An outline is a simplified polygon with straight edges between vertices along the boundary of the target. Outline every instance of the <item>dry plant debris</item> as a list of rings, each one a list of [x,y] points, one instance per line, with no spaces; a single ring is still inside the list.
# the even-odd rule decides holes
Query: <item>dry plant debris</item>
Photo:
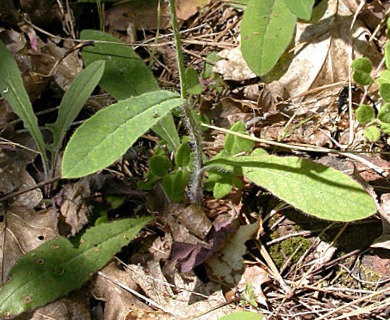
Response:
[[[377,202],[379,215],[367,220],[349,224],[329,223],[300,215],[291,208],[286,207],[264,190],[246,185],[243,192],[233,193],[219,201],[207,196],[201,206],[168,203],[159,190],[150,191],[148,205],[144,194],[135,190],[137,181],[145,177],[148,158],[153,152],[156,138],[146,134],[122,159],[105,173],[115,179],[110,181],[103,173],[76,182],[61,181],[11,197],[2,203],[0,218],[1,281],[6,283],[8,273],[20,255],[59,235],[74,236],[88,224],[102,217],[113,219],[149,211],[156,215],[156,221],[143,231],[132,246],[122,250],[116,261],[109,264],[85,286],[63,299],[24,315],[24,319],[216,319],[235,310],[247,309],[264,314],[267,319],[388,319],[390,315],[390,244],[389,181],[365,165],[311,152],[303,154],[361,179],[373,196],[380,195]],[[187,65],[202,73],[208,63],[213,67],[213,75],[202,80],[203,92],[194,102],[213,124],[228,129],[240,119],[254,136],[280,142],[342,149],[347,144],[356,151],[383,152],[382,157],[367,152],[363,158],[389,172],[388,140],[383,139],[374,144],[368,143],[354,121],[343,108],[349,102],[341,94],[350,81],[350,65],[353,57],[368,56],[375,65],[380,64],[385,39],[383,21],[388,13],[389,4],[379,1],[330,0],[317,1],[327,12],[314,24],[298,22],[294,42],[269,76],[260,79],[248,68],[239,50],[241,11],[232,1],[180,0],[177,4]],[[92,11],[96,18],[89,27],[98,29],[99,19],[95,4],[82,4],[75,1],[57,1],[53,7],[46,1],[20,1],[23,16],[11,0],[0,3],[0,37],[14,55],[23,74],[24,83],[42,123],[51,121],[61,95],[82,67],[75,37]],[[178,76],[167,2],[154,1],[152,7],[142,2],[105,3],[101,19],[106,31],[130,43],[152,68],[162,88],[178,88]],[[33,150],[35,146],[4,99],[0,98],[1,151],[0,156],[0,191],[7,195],[29,188],[42,181]],[[84,120],[93,112],[105,107],[110,99],[105,93],[100,92],[88,100],[79,120]],[[205,134],[204,149],[208,156],[214,155],[224,147],[221,133],[214,130]],[[122,199],[119,206],[107,202],[107,195],[114,195]],[[218,52],[219,61],[208,62],[209,54]],[[378,96],[375,86],[369,93],[375,100]],[[363,93],[355,91],[353,99],[359,101]],[[161,22],[155,20],[157,11],[161,13]],[[49,205],[44,196],[55,199]]]

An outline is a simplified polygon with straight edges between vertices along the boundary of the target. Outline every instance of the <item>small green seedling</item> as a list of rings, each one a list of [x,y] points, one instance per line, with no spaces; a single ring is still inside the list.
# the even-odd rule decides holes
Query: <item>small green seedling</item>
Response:
[[[365,137],[371,142],[375,142],[379,140],[382,134],[390,134],[390,71],[385,69],[375,81],[379,86],[379,93],[383,101],[382,105],[380,105],[379,111],[376,115],[376,106],[371,106],[366,104],[362,104],[355,110],[356,119],[364,128]],[[368,58],[363,57],[354,60],[352,64],[353,74],[353,78],[355,82],[363,86],[372,84],[374,81],[371,76],[372,64]],[[388,43],[385,48],[385,58],[386,66],[390,66],[390,46]]]
[[[258,306],[257,300],[256,302],[257,297],[254,291],[253,285],[251,282],[247,282],[249,283],[246,283],[244,291],[242,292],[240,296],[241,298],[241,303],[244,307],[245,306],[248,304],[255,308],[259,307]]]
[[[141,181],[138,183],[138,187],[145,190],[151,190],[156,183],[161,183],[164,190],[170,200],[175,202],[179,202],[183,201],[185,191],[188,186],[191,173],[193,169],[192,164],[192,150],[187,142],[183,142],[177,149],[174,158],[174,165],[171,170],[171,162],[165,152],[158,146],[155,150],[155,154],[149,159],[149,166],[150,170],[147,174],[145,181]]]

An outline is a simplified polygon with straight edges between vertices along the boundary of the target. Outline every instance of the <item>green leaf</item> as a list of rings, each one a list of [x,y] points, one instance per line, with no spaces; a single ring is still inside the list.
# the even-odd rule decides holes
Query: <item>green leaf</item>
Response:
[[[286,49],[292,38],[294,32],[296,20],[296,16],[290,12],[286,6],[284,0],[249,0],[241,25],[241,51],[246,62],[253,72],[260,76],[264,75],[273,68],[282,54]]]
[[[385,103],[381,108],[378,114],[378,119],[383,122],[386,123],[390,123],[390,105],[389,103]]]
[[[372,142],[375,142],[379,140],[381,135],[380,129],[375,126],[370,126],[365,129],[364,134],[367,139]]]
[[[373,120],[375,116],[375,113],[372,107],[368,105],[362,104],[357,108],[355,112],[357,121],[361,124],[364,124],[369,122]]]
[[[385,49],[385,60],[386,68],[389,69],[390,69],[390,44],[389,40],[386,44]]]
[[[389,70],[386,70],[382,71],[378,79],[376,79],[376,81],[378,84],[389,83],[390,83],[390,72]]]
[[[149,163],[150,168],[153,173],[154,174],[160,177],[164,176],[168,171],[170,167],[170,161],[164,156],[157,155],[150,158]]]
[[[358,58],[353,61],[351,65],[351,66],[353,69],[354,70],[358,70],[362,71],[366,73],[371,73],[372,69],[372,65],[370,60],[368,58],[364,57],[360,58]]]
[[[192,95],[197,95],[201,94],[202,90],[202,87],[199,82],[198,75],[197,71],[194,68],[190,67],[191,68],[187,68],[185,72],[185,80],[187,88],[188,93]]]
[[[230,165],[218,165],[215,169],[211,166],[208,167],[206,163],[206,167],[208,170],[208,177],[205,183],[205,190],[213,190],[213,196],[218,199],[222,198],[228,194],[229,194],[233,186],[235,186],[239,189],[243,189],[243,184],[242,179],[238,178],[238,176],[242,176],[240,169]],[[221,152],[214,157],[214,159],[225,158],[225,159],[229,156],[226,150],[222,150]]]
[[[159,120],[159,122],[154,126],[152,128],[153,131],[166,142],[167,145],[169,150],[172,151],[176,150],[180,144],[180,138],[177,132],[176,126],[173,117],[170,113],[166,115],[166,116]]]
[[[53,132],[53,142],[50,148],[55,155],[59,150],[61,148],[63,139],[66,133],[96,86],[99,82],[103,74],[105,61],[95,61],[78,74],[65,93],[61,102],[59,109],[57,120],[54,124],[50,124],[46,126]]]
[[[390,124],[381,122],[380,125],[381,130],[386,134],[390,134]]]
[[[186,171],[182,170],[178,170],[178,171],[169,175],[164,176],[162,183],[164,190],[171,201],[176,202],[180,202],[184,199],[183,198],[185,192],[185,189],[188,184],[189,180],[189,173]]]
[[[390,18],[388,18],[386,24],[386,34],[388,39],[390,39]]]
[[[119,102],[98,112],[79,127],[71,138],[65,150],[62,165],[62,173],[64,178],[75,178],[84,176],[95,172],[108,166],[120,158],[133,143],[143,134],[153,126],[172,109],[178,107],[185,102],[175,93],[163,90],[144,94],[140,96],[130,98]]]
[[[356,182],[349,177],[334,169],[312,161],[295,157],[279,157],[271,155],[258,156],[230,157],[228,160],[222,159],[211,160],[207,165],[215,165],[218,163],[224,165],[228,164],[242,167],[244,177],[261,186],[268,190],[276,196],[300,210],[313,216],[323,219],[337,221],[351,221],[361,219],[368,217],[376,212],[375,202],[367,192]]]
[[[385,102],[390,102],[390,83],[382,83],[381,85],[380,83],[379,91],[381,96]]]
[[[120,195],[107,195],[106,197],[105,195],[105,200],[106,200],[110,207],[110,209],[117,209],[123,205],[126,202],[127,198],[126,196]]]
[[[104,90],[108,91],[115,99],[120,100],[126,99],[132,96],[136,96],[148,92],[155,91],[159,89],[157,82],[149,69],[134,51],[122,41],[106,33],[95,30],[83,30],[80,35],[81,40],[94,40],[97,42],[92,46],[85,47],[82,51],[82,56],[84,61],[88,65],[95,61],[101,60],[105,61],[105,69],[100,84]],[[111,43],[99,43],[100,41],[109,42]]]
[[[183,168],[189,165],[190,163],[192,151],[188,144],[189,143],[182,143],[177,149],[175,156],[175,163],[176,167],[181,167]]]
[[[314,2],[314,0],[298,0],[300,1],[294,0],[284,0],[286,5],[290,11],[300,19],[305,20],[310,20],[311,18],[312,13],[312,9]]]
[[[359,58],[354,60],[351,65],[352,69],[354,70],[353,77],[354,81],[355,81],[359,84],[364,85],[368,85],[373,82],[372,81],[370,74],[372,70],[372,66],[371,62],[368,58],[362,57],[364,58]]]
[[[150,221],[151,217],[121,220],[93,227],[87,230],[76,247],[67,239],[62,237],[47,242],[36,249],[29,252],[20,258],[9,274],[9,281],[2,286],[0,298],[0,317],[10,317],[46,304],[59,298],[80,287],[89,279],[90,275],[100,269],[109,262],[113,255],[130,242],[144,225]]]
[[[146,177],[146,181],[143,181],[141,180],[137,182],[137,188],[144,190],[151,190],[155,184],[161,181],[161,177],[159,177],[154,174],[150,171],[149,171]]]
[[[214,51],[207,55],[207,56],[205,60],[204,67],[202,73],[202,77],[203,79],[207,79],[211,78],[214,74],[213,70],[214,66],[215,63],[220,60],[220,58],[218,54],[218,52]]]
[[[224,197],[230,193],[233,187],[233,186],[230,180],[225,182],[222,180],[216,182],[213,188],[213,194],[214,198],[219,199],[223,198]]]
[[[251,155],[253,156],[257,156],[268,155],[268,152],[264,149],[260,148],[256,148],[256,149],[252,151]]]
[[[46,153],[44,140],[41,131],[39,130],[37,118],[34,112],[28,95],[24,87],[20,71],[13,57],[1,40],[0,43],[0,94],[9,104],[13,110],[23,122],[25,128],[29,131],[35,142],[42,157],[45,170],[47,169],[48,161]]]
[[[158,84],[150,70],[133,50],[124,42],[104,32],[93,30],[82,30],[80,37],[84,40],[93,40],[97,41],[94,46],[86,47],[82,50],[82,55],[84,60],[87,65],[98,60],[105,60],[105,70],[100,83],[101,87],[117,100],[122,100],[145,93],[155,91],[159,89]],[[171,114],[167,114],[167,116],[163,118],[152,128],[158,135],[167,142],[168,146],[171,150],[175,150],[180,143],[180,139],[177,132],[173,118]],[[100,40],[107,43],[99,43]]]
[[[254,141],[236,136],[232,134],[227,134],[224,141],[224,149],[229,152],[228,153],[232,155],[244,152],[250,152],[252,149],[254,145]],[[231,131],[233,131],[246,134],[246,131],[245,124],[241,121],[240,121],[236,123],[231,127]]]
[[[250,0],[232,0],[228,2],[228,5],[238,11],[241,12],[245,10],[249,1]]]
[[[370,74],[367,73],[360,70],[355,70],[353,74],[353,78],[355,82],[359,84],[365,86],[363,85],[368,85],[372,83],[372,79],[370,75]]]
[[[234,312],[227,315],[221,317],[219,320],[260,320],[264,319],[263,315],[258,313],[242,311],[237,311],[239,312]]]

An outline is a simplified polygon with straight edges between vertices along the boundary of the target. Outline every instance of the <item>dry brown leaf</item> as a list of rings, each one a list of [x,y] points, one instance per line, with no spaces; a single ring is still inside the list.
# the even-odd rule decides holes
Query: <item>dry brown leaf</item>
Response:
[[[306,94],[311,89],[340,82],[340,85],[330,89],[323,90],[322,96],[329,97],[339,92],[343,85],[347,84],[349,68],[353,58],[360,56],[363,54],[371,59],[375,66],[380,60],[380,56],[375,47],[367,42],[365,36],[369,33],[361,21],[357,20],[350,31],[353,18],[355,7],[351,1],[338,1],[332,0],[327,2],[328,7],[323,17],[316,24],[306,24],[298,21],[295,41],[296,45],[294,58],[287,71],[280,79],[280,80],[286,87],[292,97],[299,97],[294,99],[294,102],[300,102],[314,98],[319,101],[315,104],[316,109],[327,106],[333,100],[329,99],[320,99],[313,94]],[[305,109],[299,113],[306,112]]]
[[[175,242],[179,242],[193,244],[197,244],[208,245],[203,240],[213,226],[201,208],[194,205],[185,206],[185,205],[177,203],[171,203],[167,205],[162,216],[162,220],[169,226],[172,236]]]
[[[94,281],[93,293],[96,299],[105,302],[104,311],[104,320],[110,320],[125,319],[126,316],[131,308],[152,310],[139,300],[133,295],[105,278],[101,276],[97,276],[95,283]],[[118,268],[115,263],[111,263],[101,270],[104,274],[126,286],[134,290],[138,289],[138,285],[129,277],[128,273]]]
[[[162,272],[159,261],[150,260],[145,263],[145,266],[137,265],[127,265],[126,270],[133,281],[138,284],[147,297],[156,303],[164,307],[169,306],[170,302],[169,302],[174,296],[173,292]]]
[[[20,256],[36,248],[45,242],[58,236],[57,227],[57,219],[53,210],[50,209],[37,212],[33,209],[28,207],[11,207],[1,209],[4,220],[1,224],[0,247],[1,251],[0,253],[2,265],[1,272],[4,272],[0,275],[3,283],[7,276],[9,271],[14,265]]]
[[[390,249],[390,193],[386,193],[386,194],[381,195],[380,202],[378,209],[379,213],[380,213],[382,224],[382,232],[381,236],[377,238],[371,246],[371,247],[375,248],[379,248]]]
[[[269,74],[262,76],[262,81],[269,83],[279,83],[290,96],[289,104],[277,105],[276,111],[273,104],[279,100],[286,100],[286,94],[270,94],[266,92],[258,92],[259,111],[265,113],[270,112],[270,116],[265,114],[267,121],[261,121],[261,137],[289,142],[312,144],[319,146],[333,146],[329,136],[338,130],[334,115],[337,111],[336,99],[339,93],[348,82],[349,67],[353,59],[362,55],[369,57],[375,67],[382,58],[374,44],[367,42],[369,32],[362,21],[358,19],[350,30],[358,2],[351,0],[332,0],[320,2],[319,6],[326,6],[324,16],[320,18],[318,22],[309,24],[298,21],[294,47]],[[217,62],[214,71],[222,74],[224,79],[232,79],[240,81],[256,77],[247,66],[238,48],[231,50],[225,49],[219,54],[224,58]],[[289,66],[285,61],[291,60]],[[286,129],[286,123],[291,127]],[[292,115],[295,119],[290,122]]]
[[[180,20],[185,21],[198,12],[199,9],[204,7],[210,3],[210,0],[178,0],[174,2],[176,2],[177,18]]]
[[[61,216],[65,218],[65,223],[70,226],[70,232],[72,236],[81,230],[88,222],[88,215],[90,211],[87,200],[91,198],[93,193],[97,190],[101,189],[105,180],[105,176],[93,175],[82,179],[73,185],[69,184],[64,187],[55,197],[55,201],[61,215]],[[61,229],[61,233],[64,233]]]
[[[61,214],[65,219],[65,223],[70,226],[70,234],[73,236],[85,226],[88,222],[88,218],[89,208],[86,202],[86,199],[91,196],[89,189],[84,189],[79,182],[74,185],[66,185],[61,191],[57,198],[61,197],[62,199],[59,206],[59,210]]]
[[[57,68],[55,68],[53,73],[54,79],[56,83],[62,90],[66,91],[69,86],[79,72],[82,70],[83,64],[77,51],[69,52],[74,45],[74,43],[70,41],[65,41],[62,48],[57,44],[49,40],[48,39],[45,50],[50,54],[46,54],[47,59],[51,59],[55,61],[61,61]]]
[[[274,81],[268,84],[263,84],[262,88],[258,94],[257,103],[257,107],[261,110],[263,114],[266,113],[276,113],[277,107],[280,104],[285,101],[289,98],[289,94],[283,83],[278,81]],[[282,111],[279,107],[279,111]]]
[[[224,248],[215,255],[208,259],[206,263],[210,267],[213,274],[216,277],[224,284],[232,286],[236,285],[240,280],[243,272],[244,264],[243,256],[247,249],[245,245],[245,242],[254,236],[259,227],[260,226],[256,223],[248,225],[238,227],[240,228],[236,232],[228,241]]]
[[[240,294],[244,291],[247,284],[250,283],[252,284],[253,292],[256,296],[256,301],[260,304],[267,306],[266,297],[263,292],[261,286],[265,283],[270,282],[269,273],[259,266],[255,265],[251,265],[246,267],[241,279],[237,285],[237,289]]]
[[[132,25],[138,30],[154,30],[158,28],[157,21],[157,1],[147,1],[129,1],[115,5],[111,9],[107,10],[107,22],[114,30],[127,31],[130,25]],[[169,12],[168,3],[162,3],[160,8],[161,12],[161,17],[160,28],[165,30],[169,25]]]
[[[197,204],[193,204],[186,206],[176,203],[171,203],[167,209],[167,214],[177,218],[180,223],[188,229],[188,231],[195,235],[201,239],[204,239],[209,232],[212,226],[211,222],[208,218],[205,213]]]
[[[60,300],[49,304],[43,307],[39,308],[35,310],[33,316],[28,320],[41,320],[56,319],[82,320],[86,320],[91,319],[90,313],[89,300],[85,295],[83,296],[80,294],[73,293],[71,297]]]
[[[165,312],[161,311],[148,311],[140,309],[136,309],[129,312],[126,316],[125,320],[171,320],[176,319],[175,317]]]
[[[161,20],[159,26],[157,17],[158,13],[158,1],[151,1],[137,0],[135,1],[128,1],[114,6],[111,9],[107,10],[107,21],[114,30],[125,31],[129,31],[129,26],[138,30],[154,30],[158,28],[164,29],[170,26],[169,20],[170,14],[169,8],[167,2],[161,2],[160,7]],[[209,4],[210,0],[176,0],[176,13],[179,20],[185,21],[198,12],[198,9],[203,7]]]
[[[22,152],[16,151],[7,152],[6,150],[0,150],[0,190],[4,193],[9,193],[18,190],[27,188],[36,185],[34,180],[25,168],[27,165],[35,156],[31,156]],[[42,192],[38,188],[15,197],[12,201],[12,205],[17,206],[25,206],[31,208],[37,207],[43,199]]]
[[[34,101],[39,98],[46,88],[51,76],[53,76],[56,83],[59,87],[65,91],[76,76],[82,69],[82,61],[77,51],[70,50],[75,44],[71,41],[65,41],[61,47],[49,39],[45,42],[35,36],[34,42],[34,50],[28,49],[24,37],[24,33],[8,32],[3,37],[8,36],[7,47],[13,54],[20,70],[21,70],[24,84],[31,100]],[[61,62],[54,69],[53,68],[57,62]]]
[[[228,80],[241,81],[257,77],[256,74],[252,72],[246,63],[242,55],[241,51],[239,47],[232,49],[225,49],[219,52],[218,54],[222,59],[216,62],[213,71],[222,75],[224,80]]]
[[[26,44],[26,40],[22,33],[15,31],[11,29],[12,30],[6,30],[0,33],[0,37],[1,37],[3,42],[7,44],[7,49],[13,54],[14,54],[25,48]]]
[[[210,110],[205,112],[205,113],[215,125],[224,128],[228,128],[230,129],[232,125],[238,121],[243,121],[245,122],[250,120],[254,117],[252,113],[244,112],[243,109],[244,107],[255,108],[256,104],[254,103],[250,106],[245,104],[243,101],[229,97],[225,97],[219,100],[219,103]]]
[[[173,279],[173,284],[168,283],[161,270],[159,262],[149,260],[145,267],[133,265],[128,265],[127,268],[132,279],[139,284],[146,296],[174,315],[176,319],[218,319],[223,315],[231,311],[229,306],[224,306],[226,301],[220,289],[209,288],[202,283],[196,276],[191,273],[184,276],[176,272],[169,277]],[[160,316],[162,312],[148,313],[148,315],[155,315]],[[204,317],[199,315],[205,314]]]

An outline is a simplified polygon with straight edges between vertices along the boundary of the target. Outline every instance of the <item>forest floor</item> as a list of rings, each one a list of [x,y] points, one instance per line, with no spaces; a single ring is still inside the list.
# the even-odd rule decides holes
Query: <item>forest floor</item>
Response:
[[[317,4],[318,10],[334,11],[335,19],[320,28],[315,24],[297,23],[296,40],[291,43],[288,52],[271,73],[261,78],[250,71],[240,52],[240,26],[246,1],[178,0],[178,14],[186,66],[194,68],[200,76],[201,93],[193,97],[194,110],[202,113],[213,126],[228,130],[238,121],[243,121],[250,135],[287,144],[298,144],[315,148],[307,151],[280,149],[257,142],[256,146],[279,155],[294,155],[330,166],[360,181],[377,202],[378,213],[366,219],[347,223],[325,221],[303,214],[281,201],[266,190],[245,181],[242,190],[235,189],[222,199],[216,199],[206,190],[201,208],[188,203],[168,203],[158,185],[149,191],[136,188],[148,173],[148,161],[160,140],[152,131],[143,135],[120,160],[103,171],[79,180],[44,181],[40,161],[30,150],[35,148],[33,140],[4,99],[0,98],[1,153],[0,189],[3,201],[0,244],[2,282],[6,281],[8,273],[21,255],[58,236],[72,237],[104,215],[110,220],[152,214],[157,218],[140,232],[139,236],[84,286],[62,299],[22,315],[16,319],[215,319],[236,311],[247,311],[258,320],[262,314],[265,319],[390,319],[390,218],[389,203],[390,185],[387,175],[390,169],[388,136],[384,134],[375,142],[370,142],[348,110],[349,100],[353,109],[367,94],[374,103],[379,99],[377,87],[349,89],[352,57],[367,56],[376,68],[383,58],[386,41],[386,19],[390,5],[377,0],[360,6],[358,0],[322,0]],[[21,11],[9,0],[0,5],[0,38],[13,54],[23,74],[23,80],[41,125],[54,122],[57,108],[66,89],[83,66],[78,39],[83,29],[101,29],[129,44],[151,69],[161,88],[179,92],[179,74],[167,3],[160,3],[161,21],[157,24],[158,1],[143,2],[131,1],[106,2],[98,11],[95,2],[73,1],[27,1],[21,2]],[[234,218],[234,230],[218,250],[212,250],[197,236],[203,233],[203,218],[213,223],[214,228],[225,228]],[[115,100],[99,87],[88,100],[77,120],[77,125]],[[225,133],[210,127],[203,132],[203,150],[207,158],[223,150]],[[323,147],[335,150],[351,150],[364,159],[364,163],[333,153],[315,152]],[[180,135],[187,135],[186,126],[176,117]],[[310,29],[310,34],[303,43],[299,36]],[[125,288],[143,294],[138,297]],[[187,222],[177,223],[178,215]],[[179,246],[180,241],[191,246]]]

